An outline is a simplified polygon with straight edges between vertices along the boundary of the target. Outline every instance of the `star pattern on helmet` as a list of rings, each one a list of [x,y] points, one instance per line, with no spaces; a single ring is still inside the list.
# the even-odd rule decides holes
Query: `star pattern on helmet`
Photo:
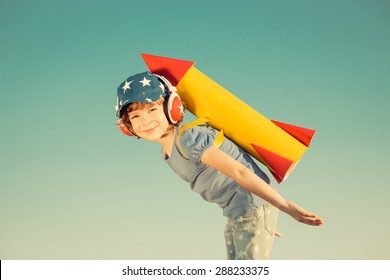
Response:
[[[159,86],[163,92],[165,91],[165,87],[160,81],[160,86]]]
[[[123,91],[124,94],[128,88],[129,90],[131,88],[130,85],[133,81],[128,82],[126,79],[124,86],[122,87]]]
[[[119,101],[120,103],[118,96],[117,98],[117,102],[115,106],[115,110],[118,111],[119,109],[119,104],[120,106]]]
[[[146,79],[146,77],[143,77],[145,78],[141,81],[139,82],[143,84],[143,87],[147,86],[151,86],[150,85],[151,80]]]
[[[180,109],[180,114],[184,114],[184,107],[181,105],[177,107]]]
[[[117,89],[117,103],[115,109],[117,112],[117,117],[119,117],[122,111],[121,111],[123,107],[134,102],[151,103],[156,102],[159,98],[167,96],[168,93],[166,85],[157,76],[152,74],[149,72],[144,72],[129,77],[123,82],[120,85]]]

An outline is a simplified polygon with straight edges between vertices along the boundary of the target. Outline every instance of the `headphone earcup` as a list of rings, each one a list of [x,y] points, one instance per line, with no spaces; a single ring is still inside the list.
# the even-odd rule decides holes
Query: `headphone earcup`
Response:
[[[174,124],[181,120],[183,116],[184,111],[183,109],[183,105],[181,101],[180,96],[175,92],[171,92],[170,96],[168,98],[165,103],[166,108],[166,112],[168,120],[173,124]]]
[[[120,129],[125,135],[130,136],[134,136],[134,134],[122,123],[123,124],[119,124],[119,127]]]

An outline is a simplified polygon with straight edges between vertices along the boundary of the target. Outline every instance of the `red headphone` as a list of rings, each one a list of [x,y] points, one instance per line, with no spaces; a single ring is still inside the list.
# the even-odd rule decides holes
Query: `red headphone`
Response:
[[[165,114],[169,123],[171,124],[175,124],[182,119],[184,111],[182,102],[179,95],[177,94],[176,89],[165,77],[154,74],[156,76],[161,79],[166,89],[168,90],[169,94],[164,97],[164,103],[163,105]],[[118,125],[120,129],[126,136],[137,136],[132,132],[122,123]]]

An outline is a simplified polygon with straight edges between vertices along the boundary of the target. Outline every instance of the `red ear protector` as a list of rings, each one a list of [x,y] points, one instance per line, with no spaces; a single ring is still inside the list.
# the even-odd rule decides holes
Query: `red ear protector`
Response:
[[[165,114],[169,123],[171,124],[175,124],[182,119],[184,111],[182,102],[181,101],[180,97],[176,92],[176,88],[171,85],[169,81],[165,78],[161,76],[154,74],[155,75],[160,79],[161,79],[166,89],[167,89],[169,93],[168,95],[164,97],[164,103],[163,105]],[[119,124],[119,127],[121,131],[125,134],[129,136],[137,136],[132,132],[123,124]]]
[[[183,105],[181,101],[180,96],[174,91],[172,92],[170,92],[169,96],[165,97],[164,104],[164,111],[166,115],[168,120],[170,124],[175,124],[182,119],[183,115]]]
[[[128,136],[136,136],[122,123],[118,125],[120,126],[119,127],[122,132]]]

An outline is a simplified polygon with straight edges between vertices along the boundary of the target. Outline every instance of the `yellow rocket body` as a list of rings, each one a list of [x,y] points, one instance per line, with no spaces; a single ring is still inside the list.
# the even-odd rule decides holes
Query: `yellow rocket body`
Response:
[[[272,173],[279,182],[285,180],[294,168],[308,147],[308,143],[304,144],[289,132],[286,131],[272,121],[268,119],[194,67],[193,63],[181,76],[169,79],[172,73],[166,73],[167,67],[156,66],[147,61],[148,66],[153,73],[164,75],[176,85],[177,92],[185,103],[188,110],[196,116],[200,118],[204,117],[210,120],[207,124],[219,130],[223,130],[225,135],[266,166]],[[310,140],[315,131],[286,124],[282,124],[284,125],[299,129],[310,132]]]
[[[210,120],[208,124],[219,130],[223,129],[224,134],[265,165],[269,165],[260,156],[250,143],[255,143],[266,149],[292,161],[297,163],[307,148],[306,146],[276,125],[237,97],[192,66],[176,86],[178,93],[187,106],[187,109],[197,117],[205,117]]]

